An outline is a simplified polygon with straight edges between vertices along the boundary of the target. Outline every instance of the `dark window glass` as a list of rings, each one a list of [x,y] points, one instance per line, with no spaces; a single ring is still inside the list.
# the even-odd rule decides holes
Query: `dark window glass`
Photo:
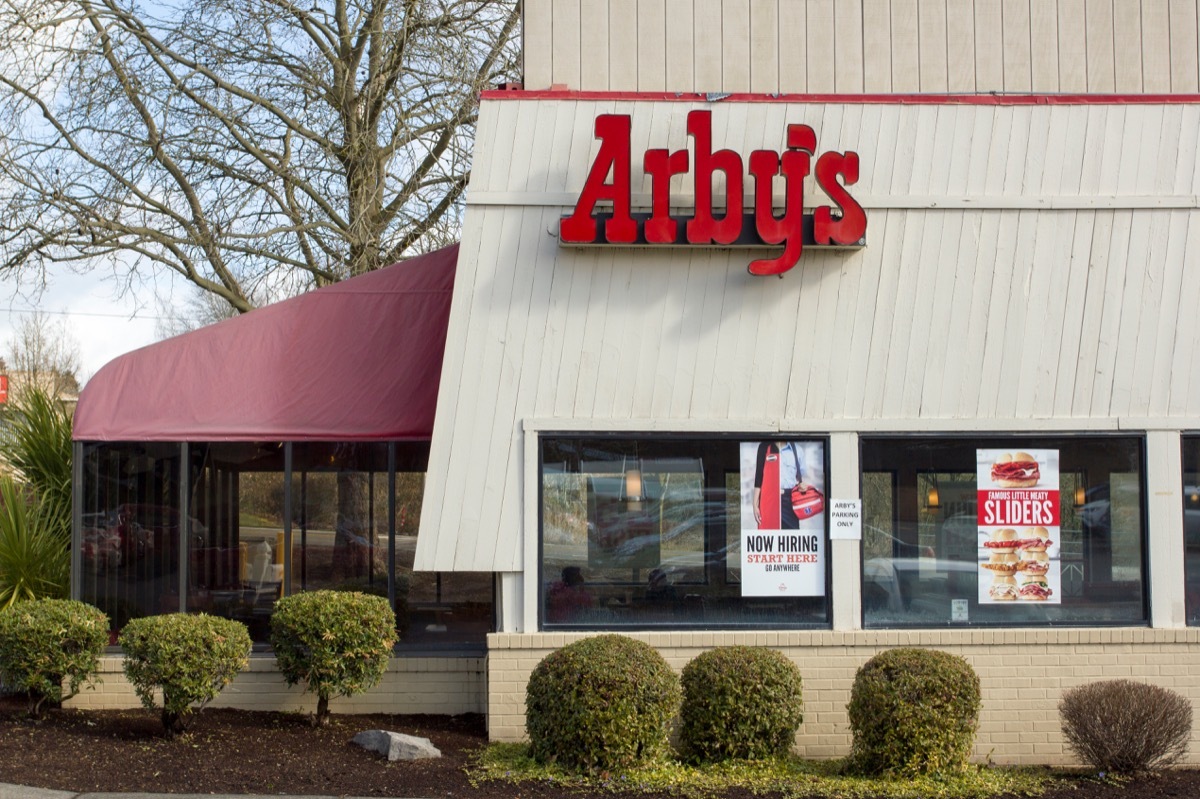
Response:
[[[191,528],[188,540],[187,610],[237,619],[247,625],[254,643],[265,644],[269,636],[269,621],[275,600],[281,595],[284,573],[284,445],[280,443],[237,443],[196,444],[189,447]]]
[[[861,446],[863,513],[863,613],[866,627],[965,625],[1110,624],[1144,624],[1148,620],[1144,560],[1143,448],[1141,438],[1108,436],[1032,437],[863,437]],[[1035,517],[989,524],[979,506],[980,490],[1004,488],[1017,501],[1047,501],[1057,491],[1057,526]],[[1045,454],[1041,477],[1035,485],[992,484],[992,457],[1023,452]],[[1012,529],[1011,539],[1028,542],[1028,549],[1005,546],[1001,529]],[[1036,540],[1045,525],[1051,545],[1039,547]],[[1022,567],[998,564],[1004,558]]]
[[[1200,435],[1188,435],[1183,437],[1183,501],[1186,568],[1186,612],[1189,625],[1200,625]]]
[[[296,510],[292,537],[293,590],[354,590],[387,596],[388,508],[388,474],[387,445],[382,443],[307,443],[293,445],[293,506]]]
[[[427,442],[309,443],[292,445],[292,481],[286,479],[286,444],[279,442],[189,444],[186,477],[188,512],[181,520],[181,444],[85,444],[83,464],[80,597],[109,613],[115,634],[130,618],[186,610],[234,618],[246,624],[256,645],[267,644],[272,607],[289,582],[291,592],[325,589],[361,591],[387,597],[389,573],[394,576],[394,605],[402,650],[480,649],[493,627],[493,587],[491,574],[413,572],[413,566],[428,453]],[[395,474],[389,470],[389,448],[395,451]],[[290,498],[290,531],[284,511]],[[389,560],[389,541],[394,542],[394,560]],[[285,573],[290,548],[290,575]]]
[[[180,515],[180,447],[173,443],[127,443],[98,445],[88,444],[83,447],[82,527],[80,533],[81,566],[79,598],[98,607],[108,615],[116,632],[131,618],[180,611],[180,549],[183,532]]]
[[[758,534],[754,503],[756,451],[771,449],[773,465],[782,464],[772,492],[760,489],[763,508],[769,493],[781,505],[781,487],[799,467],[804,481],[825,493],[827,469],[824,440],[762,442],[752,437],[604,437],[545,436],[541,443],[541,614],[544,629],[780,628],[785,629],[824,626],[828,623],[828,553],[825,515],[820,512],[800,523],[791,507],[774,512],[795,522],[779,521],[780,536],[794,529],[822,549],[821,564],[766,574],[765,567],[743,568],[742,538]],[[811,595],[798,595],[784,584],[793,579],[812,580]]]

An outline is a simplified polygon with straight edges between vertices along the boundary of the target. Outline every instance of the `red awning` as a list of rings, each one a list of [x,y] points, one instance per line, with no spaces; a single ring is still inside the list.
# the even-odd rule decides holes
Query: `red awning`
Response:
[[[73,439],[83,441],[285,441],[422,440],[431,438],[458,250],[456,245],[130,352],[109,362],[90,380],[80,396],[74,419]]]

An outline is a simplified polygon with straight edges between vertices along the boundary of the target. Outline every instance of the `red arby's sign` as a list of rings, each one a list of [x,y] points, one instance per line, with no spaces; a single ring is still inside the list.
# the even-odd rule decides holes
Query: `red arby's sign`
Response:
[[[825,152],[814,160],[817,139],[810,125],[788,124],[784,153],[761,149],[749,153],[748,170],[740,154],[728,149],[713,150],[711,111],[695,110],[687,115],[687,135],[693,139],[694,162],[688,150],[649,149],[643,155],[643,168],[651,180],[651,212],[633,212],[631,205],[631,120],[629,115],[599,115],[595,121],[595,135],[602,142],[573,212],[560,220],[560,241],[570,245],[784,246],[777,258],[753,260],[748,267],[752,275],[782,274],[797,264],[804,246],[861,246],[866,228],[866,212],[845,188],[858,182],[859,162],[857,152]],[[692,217],[671,216],[671,177],[692,172],[695,204]],[[803,183],[810,173],[836,207],[819,206],[810,214],[804,214]],[[725,175],[724,211],[717,212],[712,190],[713,177],[718,171]],[[772,208],[773,183],[778,176],[784,180],[784,203],[780,216]],[[743,187],[747,176],[755,181],[752,208],[744,210]],[[611,212],[597,213],[599,203],[611,203]]]

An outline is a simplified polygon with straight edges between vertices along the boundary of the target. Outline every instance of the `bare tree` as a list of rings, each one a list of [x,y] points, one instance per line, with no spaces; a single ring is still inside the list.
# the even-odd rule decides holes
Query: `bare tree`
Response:
[[[194,331],[204,326],[237,316],[238,312],[220,297],[195,287],[185,299],[182,306],[159,299],[157,320],[155,326],[155,332],[158,339],[163,339]]]
[[[79,392],[78,375],[80,368],[79,344],[61,320],[53,320],[38,311],[21,319],[8,343],[6,363],[9,371],[12,392],[19,401],[25,391],[36,386],[52,398],[63,399],[72,397]]]
[[[0,0],[0,37],[11,49],[0,65],[0,267],[36,276],[55,263],[108,264],[126,285],[162,269],[176,274],[242,313],[260,301],[285,296],[371,270],[456,238],[480,90],[512,78],[516,68],[517,0],[195,0],[139,7],[134,0]]]

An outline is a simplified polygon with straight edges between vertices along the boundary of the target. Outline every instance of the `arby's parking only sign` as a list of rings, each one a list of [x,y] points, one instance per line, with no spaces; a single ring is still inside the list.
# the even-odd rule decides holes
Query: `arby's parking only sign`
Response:
[[[713,150],[711,111],[694,109],[687,115],[687,134],[693,143],[693,150],[648,149],[643,156],[643,167],[651,182],[651,211],[633,212],[631,192],[631,116],[607,113],[595,119],[595,134],[601,144],[573,212],[560,220],[559,235],[562,245],[784,247],[777,257],[750,261],[748,271],[755,275],[780,275],[797,265],[804,247],[862,247],[868,220],[862,207],[847,190],[860,176],[857,152],[826,152],[815,158],[817,137],[809,125],[788,124],[785,151],[754,150],[745,164],[740,154],[728,149]],[[690,217],[672,215],[671,178],[690,172],[694,178],[694,210]],[[804,179],[810,174],[834,206],[822,205],[804,213]],[[713,197],[713,176],[723,172],[726,186],[722,212]],[[776,177],[783,179],[783,208],[777,216],[771,198]],[[750,209],[745,211],[743,186],[747,177],[755,182]],[[600,204],[611,208],[598,212]]]

